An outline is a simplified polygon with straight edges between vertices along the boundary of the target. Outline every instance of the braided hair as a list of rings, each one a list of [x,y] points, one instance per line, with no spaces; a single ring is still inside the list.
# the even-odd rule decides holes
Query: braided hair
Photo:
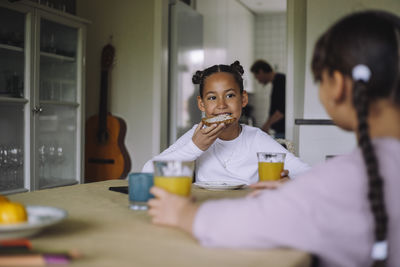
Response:
[[[383,178],[379,172],[378,161],[369,134],[368,118],[370,104],[379,99],[390,99],[395,105],[400,105],[400,22],[400,18],[384,11],[364,11],[347,16],[334,25],[320,37],[315,46],[312,62],[312,70],[316,81],[322,81],[322,71],[326,70],[330,75],[336,70],[353,80],[353,104],[356,111],[358,123],[358,144],[361,149],[368,176],[368,198],[375,223],[374,232],[376,242],[372,250],[371,255],[374,261],[373,266],[385,266],[387,258],[388,217],[384,199]]]
[[[235,80],[239,86],[240,90],[240,93],[243,93],[244,88],[243,84],[243,80],[242,76],[244,72],[243,68],[240,63],[239,61],[236,61],[230,65],[214,65],[202,71],[199,70],[193,75],[192,80],[193,84],[199,84],[200,87],[199,90],[200,97],[203,98],[203,91],[204,85],[206,78],[215,73],[222,72],[224,72],[231,73],[235,79]]]

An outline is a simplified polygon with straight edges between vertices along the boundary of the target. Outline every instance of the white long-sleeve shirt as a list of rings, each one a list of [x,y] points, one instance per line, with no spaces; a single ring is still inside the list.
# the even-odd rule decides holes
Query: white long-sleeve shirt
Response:
[[[192,129],[187,132],[172,145],[167,149],[147,162],[142,169],[143,172],[153,172],[152,160],[168,160],[170,159],[188,161],[196,161],[196,181],[204,182],[207,181],[224,181],[251,184],[258,181],[258,165],[257,152],[281,152],[286,153],[284,168],[289,170],[289,176],[292,178],[310,168],[307,164],[303,162],[288,151],[267,134],[258,128],[242,125],[242,130],[239,136],[233,140],[227,141],[217,139],[206,151],[202,151],[193,143],[192,138],[197,125],[194,125]]]
[[[310,252],[320,258],[321,267],[360,267],[371,266],[371,250],[375,240],[373,227],[374,223],[368,198],[368,179],[364,162],[360,150],[356,149],[353,153],[343,156],[339,156],[328,161],[303,174],[297,179],[286,184],[278,190],[267,190],[257,197],[249,197],[238,199],[210,201],[201,205],[196,215],[193,227],[194,235],[202,245],[212,247],[251,248],[263,249],[277,247],[288,247]],[[379,171],[384,180],[384,197],[389,218],[388,229],[389,259],[388,267],[400,267],[400,193],[400,140],[390,138],[373,140],[374,145],[379,163]]]

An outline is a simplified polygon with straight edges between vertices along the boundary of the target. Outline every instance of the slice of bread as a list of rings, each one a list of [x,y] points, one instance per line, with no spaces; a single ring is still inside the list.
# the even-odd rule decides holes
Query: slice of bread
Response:
[[[237,119],[227,114],[223,114],[216,116],[212,117],[204,118],[202,120],[205,126],[211,126],[212,124],[216,124],[225,123],[226,125],[231,123],[235,121]]]

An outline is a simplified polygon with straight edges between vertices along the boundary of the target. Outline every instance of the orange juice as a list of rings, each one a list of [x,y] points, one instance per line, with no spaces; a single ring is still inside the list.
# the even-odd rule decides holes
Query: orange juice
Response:
[[[282,162],[259,162],[258,164],[259,180],[262,181],[268,181],[279,180],[281,176],[281,172],[283,171],[284,163]]]
[[[171,193],[183,196],[189,196],[191,191],[192,177],[186,176],[155,176],[154,179],[154,185],[158,187],[160,187]]]

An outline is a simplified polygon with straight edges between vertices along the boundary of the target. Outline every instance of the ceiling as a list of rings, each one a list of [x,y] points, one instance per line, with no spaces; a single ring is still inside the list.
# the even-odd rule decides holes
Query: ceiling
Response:
[[[250,10],[255,13],[258,14],[266,13],[271,12],[286,12],[286,0],[237,0],[240,2]]]

